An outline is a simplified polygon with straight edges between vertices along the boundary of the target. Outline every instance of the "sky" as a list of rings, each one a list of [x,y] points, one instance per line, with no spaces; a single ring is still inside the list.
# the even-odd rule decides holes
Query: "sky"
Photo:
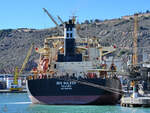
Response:
[[[42,8],[46,8],[52,16],[56,19],[58,23],[60,23],[58,19],[57,20],[57,16],[59,16],[64,20],[62,21],[67,21],[70,17],[74,15],[77,16],[77,19],[80,23],[85,21],[86,20],[98,19],[102,20],[107,19],[119,18],[126,15],[131,15],[138,12],[145,12],[146,10],[150,10],[150,0],[0,0],[0,29],[8,29],[27,28],[44,29],[46,28],[55,27],[55,24],[54,24],[43,10]]]

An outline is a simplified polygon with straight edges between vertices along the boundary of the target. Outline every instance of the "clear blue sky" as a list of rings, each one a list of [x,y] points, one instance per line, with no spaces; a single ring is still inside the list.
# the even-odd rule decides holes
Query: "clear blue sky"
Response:
[[[107,19],[118,18],[125,15],[129,15],[138,12],[143,12],[147,10],[150,10],[150,0],[0,0],[0,29],[6,29],[10,28],[14,29],[19,28],[32,28],[41,29],[45,28],[54,27],[55,26],[43,10],[42,8],[45,8],[56,18],[58,14],[63,20],[68,20],[69,16],[71,16],[74,14],[78,17],[78,21],[81,22],[87,19]]]

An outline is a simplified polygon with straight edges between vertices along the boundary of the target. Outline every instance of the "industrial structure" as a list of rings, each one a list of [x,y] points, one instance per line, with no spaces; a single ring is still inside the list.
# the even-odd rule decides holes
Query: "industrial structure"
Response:
[[[30,56],[31,55],[34,44],[32,44],[28,51],[25,59],[19,72],[18,67],[16,67],[14,75],[13,79],[14,77],[13,82],[12,84],[11,82],[11,86],[10,91],[14,91],[12,92],[17,91],[21,91],[22,90],[22,86],[18,84],[18,79],[21,83],[21,79],[20,76],[22,73],[22,72],[25,68]],[[20,79],[19,80],[19,78],[20,78]]]
[[[135,66],[137,66],[138,62],[138,49],[137,51],[138,47],[137,41],[138,39],[138,32],[137,34],[138,26],[138,14],[134,14],[134,29],[133,42],[133,63],[131,63]]]

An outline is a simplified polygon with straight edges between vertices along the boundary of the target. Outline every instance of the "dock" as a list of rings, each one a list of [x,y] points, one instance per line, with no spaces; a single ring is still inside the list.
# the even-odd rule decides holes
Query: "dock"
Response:
[[[0,93],[27,93],[27,90],[17,91],[11,91],[8,89],[3,89],[5,90],[0,90]]]
[[[150,97],[138,97],[134,98],[130,97],[122,97],[121,102],[121,106],[128,107],[150,107]]]

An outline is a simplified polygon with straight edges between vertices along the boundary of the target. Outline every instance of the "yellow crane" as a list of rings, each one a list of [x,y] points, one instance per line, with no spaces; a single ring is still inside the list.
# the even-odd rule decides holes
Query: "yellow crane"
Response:
[[[133,41],[133,53],[132,62],[133,66],[136,66],[138,64],[138,60],[137,49],[137,44],[138,36],[137,32],[138,28],[138,14],[134,14],[134,28]]]
[[[135,73],[133,75],[139,72],[138,67],[138,42],[137,44],[138,36],[138,14],[136,14],[138,13],[134,14],[134,26],[133,41],[133,51],[132,60],[132,64],[130,68],[131,68],[131,72]],[[136,97],[134,96],[138,93],[134,91],[136,90],[134,89],[138,88],[136,87],[138,83],[137,80],[133,80],[132,82],[131,80],[131,85],[133,88],[133,95],[132,93],[133,96],[131,97]]]
[[[18,78],[22,72],[24,70],[27,63],[29,59],[29,58],[31,55],[34,44],[32,44],[28,51],[25,59],[20,70],[21,71],[18,71],[18,67],[16,67],[14,77],[13,84],[11,86],[10,91],[21,91],[22,89],[22,88],[18,86]]]

